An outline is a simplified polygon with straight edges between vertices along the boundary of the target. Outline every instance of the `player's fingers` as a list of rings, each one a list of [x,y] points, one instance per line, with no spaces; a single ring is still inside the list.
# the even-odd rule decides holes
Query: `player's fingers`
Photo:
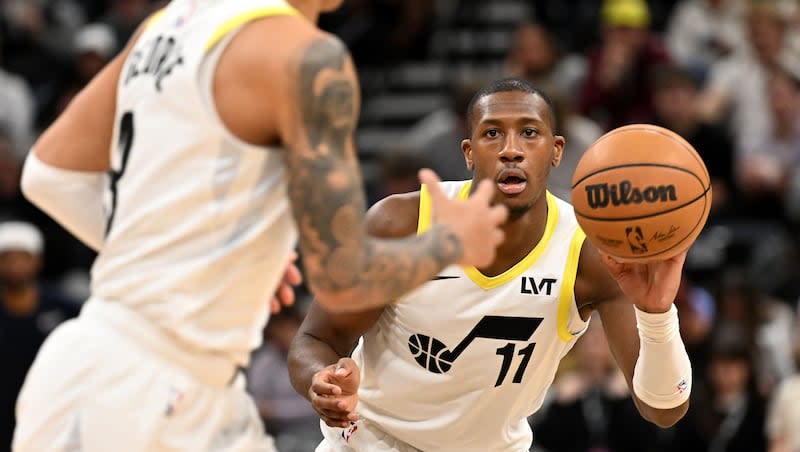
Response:
[[[599,255],[601,260],[609,269],[613,274],[618,274],[622,272],[625,268],[625,264],[618,261],[609,255],[603,252],[598,250]]]
[[[481,180],[479,183],[477,188],[470,197],[470,200],[476,201],[482,205],[489,204],[494,195],[494,184],[488,180]]]
[[[507,219],[509,214],[508,209],[505,205],[494,205],[490,210],[489,216],[492,221],[498,224],[503,224]]]
[[[505,238],[505,234],[503,230],[499,229],[495,229],[497,230],[494,230],[491,238],[492,242],[495,246],[502,244]]]
[[[311,390],[313,394],[321,396],[337,396],[341,394],[342,390],[338,385],[333,384],[323,381],[314,381],[311,386]]]
[[[336,428],[349,428],[349,421],[345,420],[333,419],[323,415],[319,416],[328,426]]]
[[[277,297],[281,305],[286,306],[290,306],[294,303],[295,299],[295,295],[294,290],[290,285],[284,283],[279,286],[277,293]]]
[[[441,181],[437,174],[432,169],[424,168],[418,172],[420,182],[426,186],[432,201],[435,203],[447,198],[440,186]]]
[[[345,417],[348,410],[346,408],[346,403],[344,409],[339,406],[343,403],[341,399],[336,397],[324,397],[316,395],[311,399],[312,404],[316,410],[330,416],[335,416],[339,415]]]
[[[280,312],[281,308],[281,302],[275,297],[274,296],[271,300],[270,305],[271,312],[272,314],[276,314]]]
[[[670,262],[670,263],[678,266],[682,266],[685,262],[688,253],[688,249],[671,258],[666,261]]]
[[[353,359],[347,358],[341,358],[337,363],[335,372],[335,376],[340,377],[346,377],[358,371],[357,365]]]
[[[285,283],[289,284],[293,286],[299,285],[302,281],[302,275],[299,269],[295,263],[291,263],[287,268],[283,279]]]

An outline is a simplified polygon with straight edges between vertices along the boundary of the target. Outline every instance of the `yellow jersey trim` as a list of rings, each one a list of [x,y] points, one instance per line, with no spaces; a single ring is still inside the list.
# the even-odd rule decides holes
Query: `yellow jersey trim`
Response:
[[[431,220],[431,203],[429,191],[426,185],[422,183],[420,193],[419,209],[417,233],[418,235],[424,233],[430,228]]]
[[[580,254],[586,235],[579,226],[571,239],[567,260],[563,275],[563,279],[559,295],[557,314],[557,329],[559,338],[565,342],[572,340],[574,336],[569,328],[569,321],[570,311],[574,294],[574,287],[576,279]]]
[[[547,192],[546,197],[548,209],[547,210],[547,220],[544,233],[538,244],[533,248],[529,254],[509,269],[499,275],[491,277],[483,274],[474,266],[464,267],[465,274],[476,284],[484,290],[489,290],[502,285],[520,276],[537,261],[547,247],[556,228],[559,216],[559,210],[557,202],[554,196]],[[469,187],[466,187],[466,194],[469,195]]]
[[[146,30],[157,24],[163,17],[165,12],[163,8],[153,13],[147,21],[146,26],[145,24],[144,30]]]
[[[217,28],[205,45],[205,51],[207,52],[217,44],[228,34],[240,26],[250,21],[266,17],[275,16],[298,16],[301,14],[294,8],[287,5],[282,5],[278,6],[264,7],[242,13],[226,21]]]

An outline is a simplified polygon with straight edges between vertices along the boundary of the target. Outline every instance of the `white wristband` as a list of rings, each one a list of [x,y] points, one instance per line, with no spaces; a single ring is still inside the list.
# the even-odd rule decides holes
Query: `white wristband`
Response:
[[[640,339],[640,349],[633,376],[633,390],[637,397],[648,405],[658,409],[669,409],[679,406],[688,400],[691,391],[692,377],[691,365],[679,332],[679,323],[676,308],[673,304],[668,312],[655,314],[644,312],[634,307]]]
[[[31,149],[24,165],[21,182],[21,187],[25,197],[59,223],[77,238],[96,251],[100,250],[104,241],[105,217],[102,199],[104,183],[104,174],[99,172],[84,172],[68,170],[44,163]]]

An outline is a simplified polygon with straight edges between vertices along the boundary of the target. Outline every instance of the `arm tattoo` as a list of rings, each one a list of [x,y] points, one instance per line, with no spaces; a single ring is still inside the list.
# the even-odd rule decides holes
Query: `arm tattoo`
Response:
[[[355,289],[369,298],[385,297],[385,301],[404,293],[430,278],[443,267],[456,261],[463,254],[461,243],[448,228],[436,226],[424,235],[396,240],[382,240],[367,238],[364,225],[365,200],[352,137],[358,121],[359,101],[356,82],[345,48],[338,41],[326,38],[314,41],[304,52],[297,76],[297,97],[302,120],[294,138],[305,144],[293,148],[288,157],[290,175],[289,192],[299,230],[301,250],[308,279],[321,289],[335,291]]]

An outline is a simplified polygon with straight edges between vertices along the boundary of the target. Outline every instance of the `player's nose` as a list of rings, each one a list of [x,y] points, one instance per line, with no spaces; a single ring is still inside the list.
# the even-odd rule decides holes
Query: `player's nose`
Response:
[[[500,160],[505,163],[512,162],[518,163],[524,161],[524,155],[519,138],[510,133],[504,142],[499,155]]]

